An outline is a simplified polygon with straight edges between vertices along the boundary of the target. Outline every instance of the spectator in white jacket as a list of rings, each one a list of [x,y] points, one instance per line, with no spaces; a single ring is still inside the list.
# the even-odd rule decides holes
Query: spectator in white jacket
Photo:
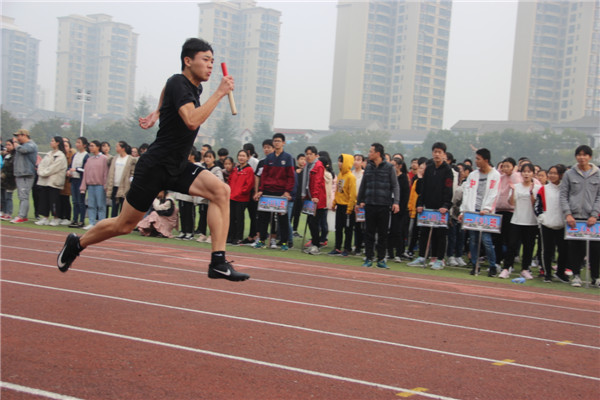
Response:
[[[66,178],[66,173],[68,166],[63,139],[59,136],[55,136],[50,140],[51,151],[47,153],[38,166],[38,184],[41,188],[40,193],[39,213],[42,218],[34,224],[38,225],[48,225],[57,226],[61,221],[57,215],[60,192],[64,186]],[[51,213],[55,218],[50,222],[49,218]]]
[[[544,283],[552,283],[552,261],[556,251],[558,249],[557,270],[556,276],[562,283],[569,283],[569,278],[565,275],[565,271],[567,263],[567,243],[564,239],[564,235],[565,219],[560,204],[560,190],[559,186],[566,169],[565,165],[560,164],[550,167],[547,173],[548,181],[538,192],[536,197],[535,210],[541,228],[543,249],[542,262],[544,273]]]
[[[485,148],[481,148],[476,151],[476,157],[475,162],[478,169],[470,173],[463,187],[463,197],[461,207],[461,213],[458,221],[462,224],[463,212],[474,212],[482,215],[487,214],[494,213],[498,194],[498,189],[500,178],[500,174],[491,164],[491,154],[489,150]],[[488,260],[489,264],[488,276],[496,276],[496,261],[494,245],[493,245],[491,233],[487,232],[481,232],[481,241],[484,246],[486,256]],[[469,230],[470,240],[470,255],[473,266],[470,274],[474,275],[479,251],[478,247],[479,241],[478,239],[479,231]]]

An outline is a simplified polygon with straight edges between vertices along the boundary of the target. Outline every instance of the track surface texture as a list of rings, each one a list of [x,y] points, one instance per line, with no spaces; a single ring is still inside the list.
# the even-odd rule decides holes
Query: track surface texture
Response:
[[[600,391],[600,296],[528,287],[427,276],[401,272],[269,257],[267,252],[236,254],[233,248],[227,252],[238,270],[251,274],[251,280],[239,283],[208,279],[206,274],[210,253],[205,249],[179,245],[167,239],[162,245],[119,237],[86,249],[67,273],[60,273],[54,264],[66,235],[61,232],[3,225],[1,231],[1,399],[409,399],[598,399]]]

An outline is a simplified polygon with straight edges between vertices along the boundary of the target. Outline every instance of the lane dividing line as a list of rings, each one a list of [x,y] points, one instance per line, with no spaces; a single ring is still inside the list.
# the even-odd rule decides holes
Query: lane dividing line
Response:
[[[428,398],[444,400],[457,400],[449,397],[427,393],[413,391],[409,389],[388,385],[326,373],[300,368],[243,357],[196,348],[169,343],[110,332],[53,322],[13,315],[1,313],[0,317],[55,327],[104,336],[148,344],[205,355],[258,365],[313,376],[351,383],[382,389],[391,390],[398,392],[405,392],[417,394]]]
[[[33,388],[11,383],[2,381],[0,381],[0,387],[19,392],[43,397],[51,399],[60,400],[82,400],[82,399],[70,396],[60,394],[43,390]]]
[[[505,299],[501,298],[467,293],[462,293],[424,288],[419,288],[394,284],[388,284],[380,282],[373,282],[344,278],[334,277],[290,271],[283,271],[279,270],[278,272],[301,275],[312,276],[329,279],[346,280],[353,282],[366,284],[404,288],[414,290],[420,290],[490,299],[496,301],[522,302],[519,300]],[[364,275],[381,277],[383,275],[363,270],[350,270],[325,266],[317,264],[307,264],[297,261],[288,261],[289,259],[282,258],[276,263],[289,264],[295,266],[304,266],[315,270],[315,268],[346,272],[351,272]],[[186,246],[184,251],[201,254],[207,257],[206,259],[198,259],[167,254],[160,254],[160,256],[177,258],[185,260],[209,262],[210,249],[194,248]],[[540,292],[529,292],[538,296],[551,297],[557,299],[565,299],[581,301],[583,298]],[[101,249],[146,255],[149,254],[142,251],[122,249],[116,249],[111,247],[95,246],[92,249]],[[550,305],[543,303],[529,303],[535,305],[596,313],[600,313],[600,310],[583,310],[555,305]],[[273,262],[274,260],[238,253],[234,256],[255,261]],[[488,286],[477,285],[460,282],[455,282],[433,281],[442,284],[446,283],[458,286],[477,288],[484,288]],[[394,278],[419,281],[423,281],[430,284],[433,280],[404,275],[402,276],[394,276]],[[11,238],[20,238],[29,241],[33,240],[57,244],[55,240],[35,239],[30,237],[11,236]],[[523,291],[509,288],[494,287],[495,290],[523,294]],[[156,250],[156,245],[147,244],[133,239],[136,243],[136,247],[149,247]],[[125,241],[111,238],[111,242],[127,245],[132,245],[131,241]],[[246,267],[263,270],[268,270],[270,269],[258,267],[253,265],[242,265]],[[12,228],[12,231],[23,233],[23,231],[18,229]],[[56,236],[64,240],[64,235],[50,234]],[[179,249],[172,246],[166,246],[165,249]],[[40,230],[29,230],[29,232],[34,232],[39,234]],[[341,265],[337,264],[331,264],[341,266],[354,266],[345,264]],[[48,253],[57,254],[59,250]],[[154,253],[151,255],[158,255]]]
[[[479,312],[516,318],[522,318],[569,325],[588,328],[600,329],[600,325],[591,325],[568,321],[559,320],[526,315],[503,312],[469,307],[457,306],[418,300],[406,299],[388,296],[384,296],[326,288],[256,279],[253,279],[254,282],[260,282],[269,283],[277,285],[289,286],[320,291],[338,293],[346,295],[351,295],[371,297],[381,299],[412,303],[416,304],[461,310],[472,312]],[[148,280],[141,278],[110,274],[95,271],[79,269],[76,269],[72,272],[78,272],[102,275],[127,279],[131,279],[149,282],[167,284],[178,285],[178,284],[160,281]],[[95,258],[104,261],[113,261],[121,263],[126,263],[164,269],[181,270],[176,268],[156,265],[133,262],[107,258]],[[291,300],[260,296],[244,293],[229,291],[223,291],[221,292],[235,295],[282,301],[296,302]],[[55,266],[32,262],[1,258],[0,261],[5,261],[14,262],[55,269]],[[197,286],[189,286],[201,290],[218,290]],[[364,311],[349,309],[342,309],[347,311],[360,312]],[[194,273],[205,275],[207,273],[196,271]],[[311,304],[309,303],[295,302],[298,304]],[[380,315],[375,313],[372,315]]]
[[[267,325],[272,326],[337,337],[396,347],[405,348],[409,349],[462,358],[489,363],[493,363],[504,362],[494,359],[464,354],[417,346],[409,345],[401,343],[363,337],[309,328],[299,326],[273,322],[206,311],[143,301],[125,298],[66,289],[56,288],[30,284],[23,284],[25,286],[32,286],[47,289],[114,300],[163,308],[172,310],[188,312],[205,315]],[[581,378],[600,381],[600,378],[587,376],[568,372],[533,366],[523,364],[513,363],[514,366]],[[20,284],[19,282],[6,281],[2,280],[2,282],[6,282]]]

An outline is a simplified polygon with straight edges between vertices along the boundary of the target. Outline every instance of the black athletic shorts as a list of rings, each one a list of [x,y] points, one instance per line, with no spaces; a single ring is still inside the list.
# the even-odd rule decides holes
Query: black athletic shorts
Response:
[[[205,168],[192,163],[188,163],[180,174],[175,176],[171,175],[164,166],[154,163],[144,162],[144,157],[141,157],[136,164],[133,178],[130,189],[127,194],[126,198],[129,204],[139,211],[144,212],[148,211],[157,195],[164,190],[174,191],[184,194],[188,194],[189,189],[195,179]]]

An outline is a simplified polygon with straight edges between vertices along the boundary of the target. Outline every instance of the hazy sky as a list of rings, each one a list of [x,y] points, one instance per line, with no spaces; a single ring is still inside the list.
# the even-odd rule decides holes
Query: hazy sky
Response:
[[[158,97],[166,79],[171,75],[180,71],[179,52],[185,38],[197,36],[199,15],[197,1],[156,2],[147,0],[111,2],[2,1],[2,15],[14,18],[18,27],[40,40],[38,82],[48,94],[46,107],[52,109],[55,81],[58,17],[73,14],[85,15],[99,13],[111,15],[114,21],[129,24],[139,34],[136,79],[136,97],[147,94]],[[444,121],[444,128],[449,128],[460,119],[483,119],[502,120],[507,118],[517,4],[517,0],[489,0],[471,1],[455,0],[453,4]],[[275,1],[258,1],[259,6],[276,9],[282,12],[279,62],[274,126],[280,128],[297,128],[328,129],[335,36],[337,0],[302,1],[279,0]],[[219,58],[219,49],[215,48],[216,62],[226,61]]]

